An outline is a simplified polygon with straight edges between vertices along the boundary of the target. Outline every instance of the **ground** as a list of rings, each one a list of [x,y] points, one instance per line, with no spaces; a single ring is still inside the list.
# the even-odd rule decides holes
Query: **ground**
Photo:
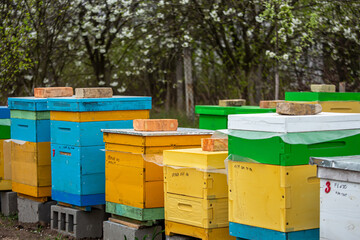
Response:
[[[27,240],[31,239],[52,240],[69,240],[74,238],[63,236],[57,232],[53,231],[48,227],[44,227],[37,224],[28,224],[18,223],[16,215],[7,217],[0,215],[0,239],[5,240]]]

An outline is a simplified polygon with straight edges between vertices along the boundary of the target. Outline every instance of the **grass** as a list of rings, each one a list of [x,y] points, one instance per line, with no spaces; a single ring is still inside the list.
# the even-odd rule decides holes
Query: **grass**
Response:
[[[186,115],[185,109],[184,111],[180,111],[175,109],[171,109],[168,111],[167,111],[164,109],[152,109],[150,113],[150,118],[153,119],[177,119],[180,127],[198,128],[199,127],[199,123],[197,115],[194,120],[189,119]]]

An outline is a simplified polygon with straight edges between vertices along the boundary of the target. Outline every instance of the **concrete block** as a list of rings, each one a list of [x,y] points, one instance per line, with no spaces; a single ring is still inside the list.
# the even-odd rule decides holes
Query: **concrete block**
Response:
[[[176,131],[178,126],[178,120],[176,119],[134,119],[133,122],[133,126],[135,131]]]
[[[196,240],[199,238],[189,237],[191,236],[178,235],[175,235],[171,236],[166,236],[166,240]]]
[[[17,201],[18,207],[18,216],[19,222],[26,223],[39,223],[43,225],[46,225],[50,223],[51,210],[51,206],[56,204],[56,201],[39,202],[29,199],[21,197],[18,197]]]
[[[108,216],[104,210],[94,208],[88,212],[77,209],[55,205],[53,205],[51,209],[51,229],[55,230],[62,234],[71,236],[77,238],[101,238],[103,233],[102,226],[103,222]]]
[[[1,192],[1,211],[4,216],[7,216],[15,214],[18,212],[17,205],[17,194],[16,192],[12,192],[8,191],[10,192]]]
[[[219,106],[224,106],[222,107],[231,106],[242,106],[246,104],[246,100],[244,99],[229,99],[225,100],[219,100]]]
[[[35,98],[42,98],[59,97],[71,97],[73,94],[73,88],[71,87],[50,87],[46,88],[34,88],[34,94]]]
[[[228,139],[222,138],[202,138],[201,141],[202,150],[205,151],[228,151]]]
[[[101,88],[76,88],[75,91],[75,97],[78,98],[110,98],[113,96],[113,92],[112,88],[108,88],[105,87]]]
[[[104,240],[112,240],[125,239],[132,240],[137,238],[138,239],[144,239],[145,236],[147,236],[146,240],[147,239],[162,240],[163,238],[163,234],[161,233],[162,229],[161,225],[157,225],[150,227],[138,228],[140,229],[133,228],[117,223],[110,221],[105,221],[103,222],[104,234]],[[153,238],[153,234],[157,234],[156,238]]]
[[[284,115],[314,115],[319,113],[323,110],[320,104],[310,104],[306,103],[290,102],[285,102],[283,103],[278,103],[276,108],[276,112],[279,114]]]

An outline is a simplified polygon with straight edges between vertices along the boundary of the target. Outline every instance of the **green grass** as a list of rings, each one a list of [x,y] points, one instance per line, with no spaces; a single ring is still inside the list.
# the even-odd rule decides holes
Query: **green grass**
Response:
[[[198,128],[199,126],[198,116],[196,116],[194,120],[190,120],[186,115],[186,112],[184,111],[179,111],[175,109],[171,109],[168,111],[167,111],[164,109],[152,109],[150,113],[150,118],[153,119],[177,119],[180,127]]]

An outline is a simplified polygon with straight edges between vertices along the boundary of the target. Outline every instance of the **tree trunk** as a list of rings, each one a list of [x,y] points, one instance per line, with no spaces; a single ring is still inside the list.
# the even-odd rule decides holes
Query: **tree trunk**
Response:
[[[180,55],[177,59],[176,64],[176,74],[177,92],[177,109],[178,111],[182,111],[184,107],[184,101],[183,90],[184,92],[183,83],[184,85],[183,76],[183,67],[182,58]]]
[[[185,86],[185,91],[186,109],[186,113],[189,119],[194,120],[195,115],[194,112],[194,104],[193,85],[192,68],[192,64],[191,51],[189,48],[185,48],[184,51],[184,58]]]

